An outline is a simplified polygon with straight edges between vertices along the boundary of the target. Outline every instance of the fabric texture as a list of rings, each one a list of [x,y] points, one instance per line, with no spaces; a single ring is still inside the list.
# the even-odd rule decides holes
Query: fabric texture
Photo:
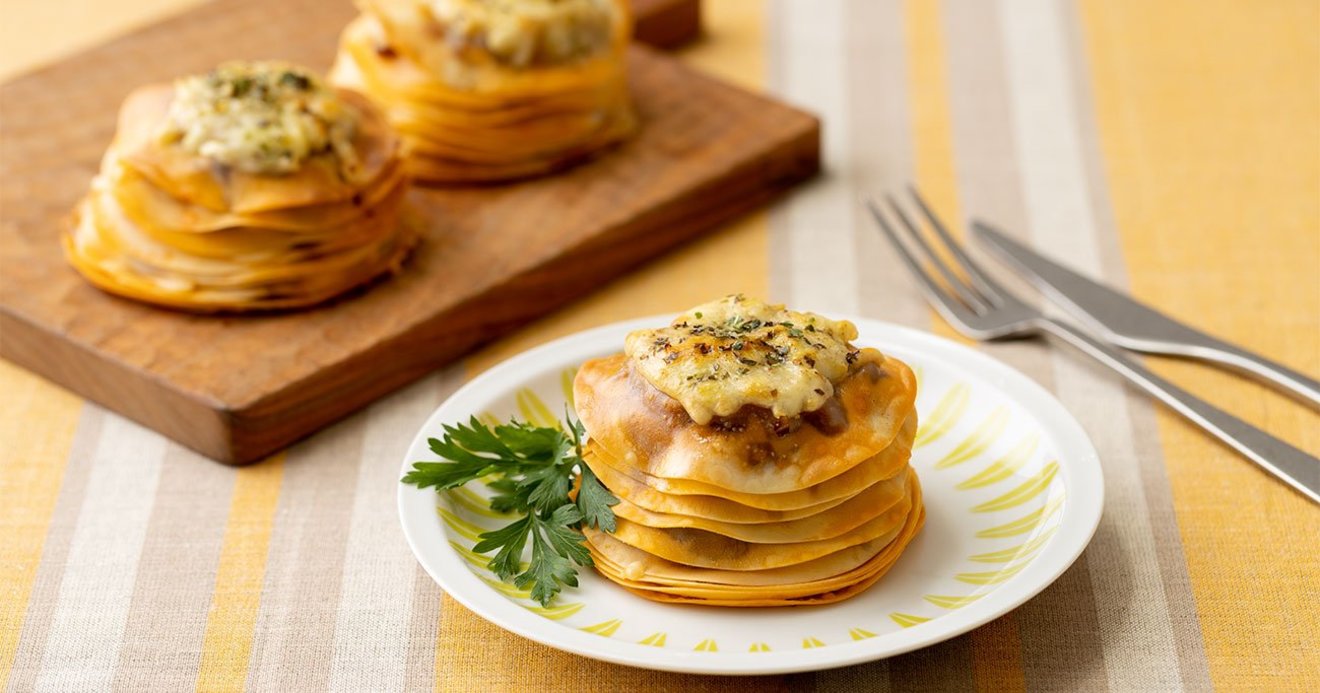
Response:
[[[1315,690],[1320,684],[1320,618],[1320,509],[1066,348],[1027,342],[977,346],[1045,385],[1079,419],[1099,449],[1107,483],[1105,517],[1089,549],[1053,586],[1012,613],[959,638],[887,661],[794,676],[727,678],[667,674],[595,662],[535,644],[486,623],[443,594],[416,564],[398,528],[394,497],[400,457],[419,423],[461,382],[520,350],[577,330],[639,315],[677,311],[737,290],[830,315],[850,312],[950,335],[857,205],[858,195],[897,192],[911,180],[950,218],[985,217],[1046,252],[1208,330],[1313,374],[1320,366],[1320,5],[1312,0],[1233,1],[871,0],[714,0],[706,2],[707,38],[678,54],[690,64],[813,110],[823,118],[825,174],[762,212],[743,218],[261,463],[240,469],[224,467],[0,361],[0,688],[8,690],[620,690],[984,690]],[[1320,450],[1315,414],[1280,394],[1204,366],[1150,359],[1156,371],[1311,452]],[[19,3],[6,23],[61,40],[55,25],[28,24]]]

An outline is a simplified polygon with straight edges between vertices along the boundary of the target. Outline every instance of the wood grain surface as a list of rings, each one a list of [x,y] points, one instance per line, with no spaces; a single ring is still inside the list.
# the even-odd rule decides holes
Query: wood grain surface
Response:
[[[819,169],[819,124],[813,116],[706,78],[645,47],[634,47],[629,56],[633,90],[644,128],[632,142],[564,175],[503,187],[414,191],[411,199],[426,239],[401,275],[312,311],[249,317],[202,317],[160,310],[103,294],[81,280],[63,261],[57,239],[70,209],[85,190],[112,133],[117,104],[133,86],[206,69],[225,58],[282,58],[324,68],[331,60],[339,27],[353,14],[350,6],[309,0],[269,3],[252,0],[220,0],[0,86],[0,319],[1,355],[218,460],[244,464],[279,449],[485,342],[585,293],[671,247],[764,202]]]

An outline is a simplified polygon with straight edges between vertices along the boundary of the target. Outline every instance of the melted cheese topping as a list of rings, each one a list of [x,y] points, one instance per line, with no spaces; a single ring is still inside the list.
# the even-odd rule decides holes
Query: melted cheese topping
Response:
[[[229,62],[204,75],[189,76],[176,82],[175,93],[161,136],[161,141],[248,173],[282,174],[297,171],[304,160],[324,152],[337,155],[342,170],[349,178],[358,164],[352,143],[358,115],[318,78],[304,68],[276,62]]]
[[[516,67],[524,67],[535,64],[559,64],[594,53],[610,44],[613,5],[607,0],[430,0],[431,13],[445,28],[447,41],[453,46],[479,48],[500,62]]]
[[[792,417],[818,409],[834,394],[834,388],[848,373],[859,352],[849,342],[857,337],[857,329],[851,322],[830,320],[815,314],[798,312],[736,295],[694,308],[677,318],[666,328],[635,331],[627,336],[625,350],[635,368],[651,385],[678,401],[697,424],[707,424],[716,416],[730,416],[747,404],[767,408],[776,416]]]

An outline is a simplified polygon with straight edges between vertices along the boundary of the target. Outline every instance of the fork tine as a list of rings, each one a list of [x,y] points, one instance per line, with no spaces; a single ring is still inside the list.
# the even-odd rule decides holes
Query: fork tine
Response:
[[[894,213],[946,282],[951,290],[965,303],[978,313],[989,309],[989,304],[979,296],[975,290],[953,272],[943,258],[936,254],[924,235],[904,212],[891,195],[886,195],[886,199]]]
[[[971,283],[994,305],[1000,305],[1006,292],[995,280],[984,273],[970,256],[962,249],[961,244],[954,239],[948,230],[913,184],[909,183],[907,187],[910,194],[947,248],[970,279]]]
[[[898,233],[885,218],[880,208],[873,199],[867,198],[865,204],[879,225],[883,234],[887,237],[903,261],[917,278],[922,289],[941,314],[952,324],[966,326],[971,316],[969,309],[956,298],[947,294],[941,286],[925,269],[900,238]]]

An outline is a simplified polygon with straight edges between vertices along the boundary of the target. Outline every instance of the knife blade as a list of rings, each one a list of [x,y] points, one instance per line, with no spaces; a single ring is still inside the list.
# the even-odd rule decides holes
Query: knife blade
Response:
[[[1131,350],[1196,358],[1228,366],[1265,380],[1288,391],[1314,407],[1320,408],[1320,382],[1283,365],[1196,329],[1126,295],[1082,275],[1029,249],[987,223],[977,220],[972,225],[976,236],[1022,274],[1055,303],[1087,324],[1108,341]]]

